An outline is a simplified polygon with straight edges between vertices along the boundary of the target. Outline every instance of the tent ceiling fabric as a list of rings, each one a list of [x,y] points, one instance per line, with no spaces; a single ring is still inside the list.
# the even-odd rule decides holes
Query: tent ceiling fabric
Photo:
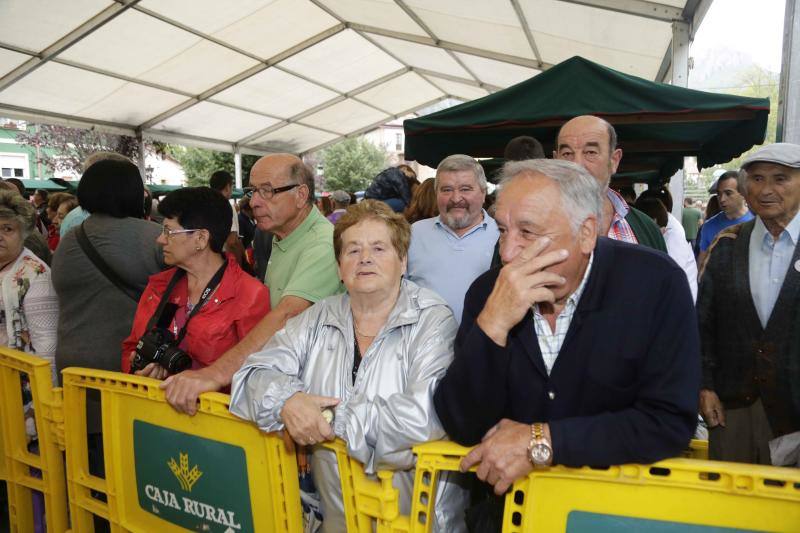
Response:
[[[230,4],[212,0],[3,0],[0,11],[0,115],[38,121],[98,127],[123,133],[224,150],[240,149],[251,153],[312,151],[449,98],[472,100],[519,83],[576,54],[624,72],[654,80],[668,65],[672,21],[684,20],[696,26],[712,0],[241,0]]]

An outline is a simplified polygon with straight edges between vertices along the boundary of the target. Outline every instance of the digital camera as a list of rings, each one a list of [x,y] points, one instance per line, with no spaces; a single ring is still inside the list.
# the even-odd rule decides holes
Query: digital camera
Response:
[[[154,327],[139,339],[135,351],[135,355],[131,367],[131,372],[141,370],[150,363],[157,363],[167,370],[171,374],[175,374],[183,371],[191,367],[192,363],[191,357],[177,346],[175,336],[166,328]]]

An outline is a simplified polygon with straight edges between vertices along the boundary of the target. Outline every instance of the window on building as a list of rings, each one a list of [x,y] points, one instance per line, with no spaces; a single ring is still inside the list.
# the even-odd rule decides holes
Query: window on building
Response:
[[[8,178],[15,177],[20,178],[24,177],[24,173],[23,169],[19,168],[15,168],[3,167],[1,171],[3,178]]]
[[[395,138],[395,151],[403,151],[403,134],[401,133],[396,133]]]

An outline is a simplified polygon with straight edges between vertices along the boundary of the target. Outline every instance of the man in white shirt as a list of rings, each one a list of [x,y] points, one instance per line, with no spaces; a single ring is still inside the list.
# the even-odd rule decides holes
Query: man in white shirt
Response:
[[[686,241],[684,227],[671,213],[673,205],[673,199],[668,189],[662,187],[657,189],[648,189],[641,194],[639,198],[653,198],[662,203],[666,212],[666,226],[661,230],[667,247],[667,253],[686,273],[694,302],[697,298],[698,276],[697,262],[690,244]]]

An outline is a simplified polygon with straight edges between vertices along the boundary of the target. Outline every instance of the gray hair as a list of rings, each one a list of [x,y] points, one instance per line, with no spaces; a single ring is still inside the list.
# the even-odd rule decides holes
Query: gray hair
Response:
[[[16,221],[19,225],[22,235],[23,240],[28,237],[34,228],[35,220],[35,210],[32,204],[26,200],[16,191],[4,190],[0,190],[0,219],[10,218]]]
[[[541,174],[551,179],[559,188],[562,207],[570,220],[570,225],[574,236],[583,222],[592,215],[599,222],[602,216],[602,207],[603,203],[602,194],[603,190],[598,182],[581,166],[565,160],[536,159],[505,163],[502,170],[499,188],[501,192],[511,182],[523,175],[533,173]]]
[[[307,200],[307,205],[314,205],[316,200],[315,195],[315,185],[314,172],[309,165],[302,161],[298,161],[290,165],[289,169],[289,178],[292,183],[296,183],[300,185],[306,185],[309,191],[309,194]]]
[[[434,187],[437,192],[438,190],[440,172],[455,172],[467,170],[472,171],[481,190],[485,193],[487,190],[487,180],[482,166],[473,158],[467,155],[459,154],[455,154],[447,157],[441,161],[437,167],[436,171]]]

